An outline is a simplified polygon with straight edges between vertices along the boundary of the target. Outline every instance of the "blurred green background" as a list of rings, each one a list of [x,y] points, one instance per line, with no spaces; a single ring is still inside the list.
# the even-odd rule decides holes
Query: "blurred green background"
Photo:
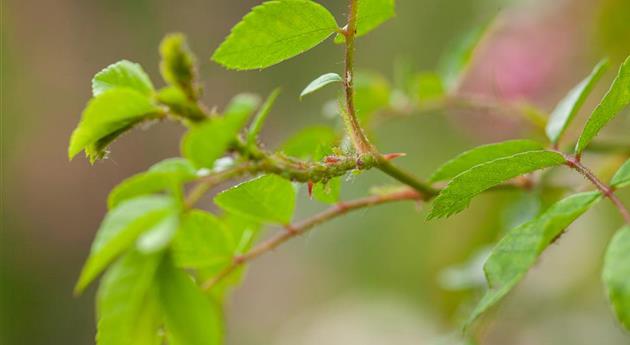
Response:
[[[236,93],[247,91],[265,95],[278,85],[284,89],[264,131],[265,144],[272,149],[304,125],[334,123],[322,115],[322,105],[336,94],[330,89],[299,102],[298,94],[307,83],[322,73],[342,70],[342,48],[329,41],[309,53],[264,71],[228,72],[209,61],[209,56],[236,22],[259,1],[209,0],[170,1],[166,0],[4,0],[2,5],[2,209],[0,239],[0,344],[92,344],[95,331],[93,293],[75,299],[71,291],[106,206],[106,194],[116,183],[164,158],[177,156],[182,127],[166,123],[122,137],[112,148],[111,158],[91,166],[82,158],[68,163],[66,153],[68,139],[90,94],[90,77],[106,65],[124,58],[141,63],[155,82],[159,80],[157,46],[165,33],[177,31],[185,33],[200,59],[206,104],[222,107]],[[396,204],[358,212],[324,226],[253,263],[243,286],[231,297],[226,309],[228,344],[459,344],[455,331],[461,317],[481,293],[480,269],[474,260],[518,218],[526,218],[539,207],[537,199],[514,191],[481,196],[467,211],[448,220],[425,223],[422,205]],[[509,1],[503,0],[397,0],[397,17],[358,42],[357,69],[379,72],[393,82],[395,61],[408,61],[415,71],[434,70],[453,41],[499,14],[501,20],[475,58],[461,89],[508,100],[527,100],[548,111],[568,89],[588,73],[598,59],[608,55],[616,64],[630,53],[630,2],[626,0]],[[621,221],[605,202],[577,222],[558,244],[552,246],[515,292],[483,322],[476,336],[482,344],[542,345],[551,344],[630,344],[630,336],[620,329],[606,303],[599,279],[603,248]],[[523,125],[496,114],[473,112],[444,113],[435,111],[386,121],[373,131],[374,139],[383,152],[408,152],[399,162],[419,176],[428,176],[441,162],[467,147],[521,135]],[[392,182],[378,173],[366,173],[345,182],[343,197],[363,196],[372,185]],[[604,136],[627,143],[630,122],[625,115]],[[302,195],[297,218],[323,208]],[[343,22],[345,1],[321,0]],[[557,180],[581,182],[575,175],[555,176]],[[591,109],[597,97],[591,97],[585,109]],[[599,96],[605,91],[604,82],[595,92]]]

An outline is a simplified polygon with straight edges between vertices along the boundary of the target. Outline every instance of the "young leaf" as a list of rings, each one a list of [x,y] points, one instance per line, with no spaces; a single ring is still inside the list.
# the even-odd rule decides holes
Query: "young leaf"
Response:
[[[179,267],[192,268],[201,268],[219,264],[226,264],[231,260],[234,254],[235,244],[230,232],[223,223],[212,214],[199,210],[193,210],[184,216],[174,241],[173,246],[173,260]]]
[[[100,140],[105,140],[106,144],[110,142],[117,136],[121,134],[120,130],[126,130],[141,121],[159,116],[160,109],[147,96],[129,88],[118,88],[106,91],[90,101],[84,111],[80,122],[72,134],[68,152],[70,160],[84,148],[92,162],[101,157],[106,145],[98,145]]]
[[[433,207],[427,219],[446,217],[462,211],[469,203],[472,198],[478,194],[488,189],[512,178],[528,173],[545,168],[563,164],[565,160],[561,154],[554,152],[541,150],[521,153],[514,155],[490,161],[476,166],[456,176],[440,193],[433,203]]]
[[[222,156],[244,126],[257,106],[256,102],[248,96],[237,96],[229,105],[224,116],[217,118],[209,119],[195,127],[191,128],[182,140],[182,152],[184,156],[192,161],[198,168],[212,168],[215,160]]]
[[[281,150],[287,155],[303,159],[319,159],[318,154],[321,150],[322,147],[330,147],[334,146],[338,138],[333,129],[323,126],[314,126],[303,129],[295,135],[291,137],[282,145]]]
[[[519,153],[537,150],[541,150],[545,147],[537,142],[529,140],[513,140],[503,142],[490,144],[479,146],[468,151],[464,152],[445,163],[434,172],[430,179],[431,182],[441,181],[450,179],[471,168],[480,164],[488,162],[496,159],[510,156]]]
[[[129,248],[142,233],[150,230],[172,212],[174,204],[171,198],[158,196],[148,196],[132,199],[122,203],[107,214],[100,227],[91,248],[90,254],[84,266],[75,289],[76,294],[82,292],[88,284],[100,274],[116,257]]]
[[[173,210],[159,222],[151,228],[152,229],[140,235],[136,243],[136,247],[142,254],[149,254],[159,252],[166,248],[171,242],[179,226],[180,218],[180,213],[178,209]]]
[[[395,4],[394,0],[358,0],[357,17],[357,27],[356,38],[364,35],[376,28],[383,23],[395,16]],[[335,38],[335,43],[343,43],[345,38],[341,35],[337,35]]]
[[[248,131],[247,138],[248,144],[253,145],[258,137],[261,131],[265,121],[273,106],[276,100],[280,93],[280,89],[278,87],[270,94],[265,102],[254,117]]]
[[[340,83],[344,81],[338,74],[334,73],[328,73],[323,75],[322,75],[314,80],[302,91],[300,95],[300,99],[309,94],[313,93],[326,86],[330,84],[339,82]]]
[[[613,307],[617,317],[621,323],[626,329],[630,330],[630,230],[630,226],[626,226],[616,233],[608,247],[605,257],[603,269],[603,279],[609,300]]]
[[[154,88],[149,77],[144,71],[140,65],[126,60],[122,60],[108,66],[96,74],[92,80],[92,91],[94,98],[111,89],[122,88],[129,88],[147,96],[149,96],[154,92]]]
[[[162,41],[160,45],[160,51],[162,58],[160,65],[160,70],[165,81],[170,84],[177,86],[185,92],[190,99],[195,99],[197,96],[197,88],[195,81],[197,73],[196,68],[196,58],[189,48],[184,34],[168,34]]]
[[[325,8],[316,2],[307,0],[269,1],[253,8],[233,29],[231,33],[215,52],[212,59],[227,68],[241,70],[260,69],[268,67],[300,54],[316,46],[337,30],[337,24],[331,13]]]
[[[620,68],[618,74],[607,93],[593,112],[586,124],[576,146],[575,152],[580,153],[585,149],[592,140],[607,123],[611,120],[622,110],[630,104],[630,57],[628,57]]]
[[[595,66],[590,75],[573,88],[558,104],[551,114],[546,127],[546,132],[548,137],[552,143],[556,144],[579,111],[583,104],[595,85],[603,75],[607,69],[609,64],[607,59],[601,61]]]
[[[339,177],[337,177],[325,182],[320,182],[315,184],[313,188],[313,197],[317,200],[324,203],[330,204],[334,204],[338,202],[340,198],[341,186],[341,181]]]
[[[214,198],[214,202],[220,207],[233,213],[248,217],[263,222],[287,224],[291,221],[295,205],[295,191],[291,183],[287,180],[275,175],[266,175],[240,184],[222,192]]]
[[[182,158],[171,158],[158,163],[152,166],[148,171],[137,174],[125,180],[113,189],[108,196],[108,208],[111,209],[117,206],[123,201],[143,195],[155,193],[168,190],[178,191],[182,184],[192,181],[198,177],[197,171],[191,162]]]
[[[182,89],[176,86],[169,86],[159,90],[157,94],[157,101],[167,106],[168,106],[171,114],[185,118],[193,122],[199,122],[206,119],[206,115],[196,102],[189,97]]]
[[[184,272],[174,267],[168,258],[163,261],[158,270],[157,276],[160,306],[163,312],[169,343],[173,345],[216,345],[221,344],[222,336],[222,319],[218,308],[195,284]]]
[[[540,254],[572,223],[585,212],[597,201],[601,199],[601,194],[597,192],[587,192],[570,196],[556,203],[536,218],[510,231],[495,247],[485,264],[484,269],[488,283],[489,289],[473,311],[467,322],[468,326],[492,306],[500,300],[524,277],[527,272],[535,263]]]
[[[627,160],[619,169],[612,178],[610,182],[611,187],[616,188],[622,188],[630,185],[630,160]]]
[[[161,320],[161,316],[155,293],[152,289],[155,279],[155,274],[161,260],[161,255],[156,254],[148,256],[132,251],[124,256],[111,267],[104,276],[97,295],[97,305],[98,323],[96,341],[97,345],[161,345],[162,341],[158,333]]]

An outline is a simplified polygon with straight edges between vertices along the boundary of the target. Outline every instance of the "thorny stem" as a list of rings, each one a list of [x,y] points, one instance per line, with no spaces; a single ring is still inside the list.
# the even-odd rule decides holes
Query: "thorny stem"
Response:
[[[202,284],[202,289],[209,290],[244,264],[264,254],[273,250],[280,245],[293,238],[301,235],[320,224],[355,210],[387,203],[408,200],[422,200],[429,199],[432,197],[423,195],[412,188],[407,187],[391,193],[371,196],[347,202],[341,202],[330,208],[322,212],[297,223],[285,226],[285,231],[280,232],[269,239],[259,244],[246,253],[241,255],[235,256],[231,264],[216,275]]]
[[[575,170],[587,178],[595,187],[601,191],[604,196],[611,200],[611,201],[618,210],[626,223],[630,224],[630,212],[614,192],[614,189],[599,179],[589,168],[582,164],[579,158],[575,156],[565,155],[566,165]]]
[[[424,194],[435,194],[435,191],[427,184],[419,180],[412,175],[403,171],[389,162],[389,160],[383,157],[373,145],[369,141],[365,135],[357,117],[354,99],[354,63],[355,41],[357,26],[357,0],[350,0],[349,5],[347,26],[341,31],[345,38],[345,68],[343,80],[346,104],[346,109],[342,113],[348,134],[350,137],[355,148],[360,155],[370,154],[377,159],[377,167],[384,173]]]
[[[348,14],[348,24],[342,31],[345,38],[345,68],[343,80],[346,104],[346,111],[341,113],[349,135],[355,148],[359,154],[364,154],[373,152],[372,146],[363,132],[358,120],[354,100],[354,54],[355,48],[354,44],[355,40],[357,24],[357,0],[350,0]]]
[[[292,181],[305,183],[310,182],[315,183],[329,180],[335,177],[342,176],[352,170],[367,170],[373,168],[377,163],[376,159],[368,154],[358,158],[351,156],[330,156],[325,158],[323,162],[315,162],[299,160],[279,153],[271,154],[258,149],[254,155],[248,155],[248,152],[241,152],[250,159],[225,170],[200,178],[188,195],[185,202],[185,207],[189,209],[211,188],[225,181],[245,175],[255,175],[261,173],[269,173],[281,176]]]

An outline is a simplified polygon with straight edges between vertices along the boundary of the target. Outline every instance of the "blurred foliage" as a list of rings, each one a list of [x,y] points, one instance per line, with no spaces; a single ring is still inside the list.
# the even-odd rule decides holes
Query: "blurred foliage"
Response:
[[[630,52],[630,2],[623,0],[601,0],[601,7],[597,24],[597,31],[598,37],[606,51],[617,61],[623,60]]]
[[[86,169],[82,162],[66,163],[64,145],[88,94],[89,76],[112,61],[122,57],[144,62],[157,61],[155,47],[165,32],[182,31],[191,34],[191,47],[201,55],[200,79],[209,82],[203,98],[221,109],[237,91],[248,90],[266,94],[279,83],[290,97],[281,97],[263,133],[270,146],[283,141],[306,124],[331,122],[319,116],[321,103],[335,94],[329,89],[299,103],[297,95],[326,66],[339,66],[339,48],[331,44],[315,49],[314,53],[263,73],[230,74],[208,63],[208,55],[229,31],[229,26],[258,1],[195,1],[185,4],[146,0],[95,2],[3,2],[2,35],[2,192],[0,248],[0,344],[88,344],[93,342],[93,307],[90,296],[72,300],[71,291],[95,228],[105,209],[106,192],[125,177],[177,153],[179,130],[169,126],[121,139],[116,157],[94,169]],[[524,221],[560,197],[552,192],[540,196],[542,201],[532,201],[519,192],[507,191],[482,197],[464,216],[426,225],[413,205],[386,206],[326,225],[320,231],[277,252],[255,264],[242,287],[228,303],[229,344],[280,343],[279,336],[303,329],[286,329],[286,321],[301,318],[314,325],[318,309],[349,296],[368,294],[397,298],[421,319],[419,328],[431,329],[430,340],[449,333],[480,293],[475,289],[444,290],[440,278],[449,267],[478,267],[467,262],[513,226]],[[591,231],[614,226],[617,218],[608,206],[602,206],[562,240],[501,310],[496,324],[489,325],[482,344],[502,344],[534,338],[552,343],[591,344],[626,344],[629,338],[614,326],[602,295],[597,269],[610,231]],[[358,42],[358,67],[380,81],[376,90],[367,89],[360,108],[369,117],[375,117],[374,109],[387,114],[398,89],[417,89],[420,94],[439,95],[434,79],[418,76],[418,81],[390,82],[395,58],[407,53],[411,71],[433,70],[449,45],[495,15],[498,7],[519,6],[520,1],[480,1],[398,0],[396,19]],[[399,118],[371,127],[385,152],[406,152],[409,156],[399,162],[420,176],[426,176],[448,157],[488,140],[478,126],[497,132],[509,131],[488,117],[466,123],[457,112],[434,111]],[[592,26],[603,48],[591,47],[580,39],[575,63],[557,67],[566,71],[567,79],[578,81],[594,63],[583,56],[611,55],[618,62],[630,52],[630,8],[626,0],[583,1],[591,17],[567,10],[568,26]],[[344,184],[343,198],[359,195],[370,185],[389,181],[370,172]],[[298,197],[299,218],[321,208],[303,194]],[[345,5],[333,0],[320,1],[336,13],[343,13]],[[533,17],[545,16],[545,6],[526,14]],[[509,206],[519,202],[528,212],[516,212]],[[560,98],[570,88],[548,91]],[[581,266],[580,272],[566,272],[567,265]],[[157,75],[157,67],[147,63],[149,75]],[[350,329],[354,318],[343,322]]]

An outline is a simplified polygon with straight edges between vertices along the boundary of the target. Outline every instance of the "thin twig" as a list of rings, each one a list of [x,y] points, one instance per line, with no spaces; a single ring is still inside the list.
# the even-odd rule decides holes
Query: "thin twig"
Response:
[[[297,223],[285,226],[285,230],[279,233],[267,240],[259,244],[246,253],[241,255],[235,256],[231,264],[225,268],[215,276],[202,284],[203,290],[209,290],[219,282],[228,276],[241,266],[246,263],[264,254],[273,250],[290,239],[301,235],[316,226],[322,223],[345,214],[351,211],[392,202],[408,200],[421,200],[430,199],[432,196],[424,196],[412,188],[405,188],[401,190],[387,194],[370,196],[352,201],[342,202],[322,212]]]
[[[580,162],[580,161],[577,157],[568,155],[565,154],[566,165],[577,171],[591,181],[595,187],[601,191],[604,196],[611,200],[611,201],[618,210],[626,223],[630,224],[630,212],[614,192],[614,189],[599,179],[590,169]]]

